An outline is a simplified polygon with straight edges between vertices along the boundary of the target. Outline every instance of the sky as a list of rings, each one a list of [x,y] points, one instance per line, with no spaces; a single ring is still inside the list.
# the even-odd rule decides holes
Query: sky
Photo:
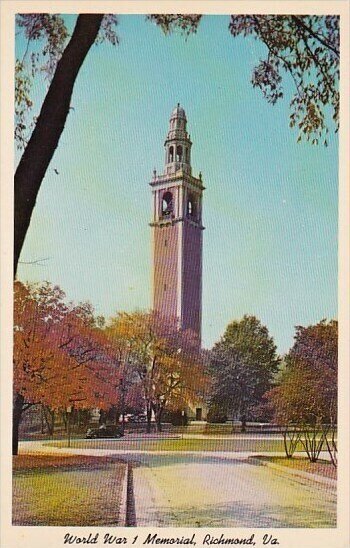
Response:
[[[246,314],[255,315],[267,326],[281,355],[292,346],[296,325],[306,325],[337,317],[338,140],[332,132],[328,148],[297,141],[297,132],[289,128],[289,102],[293,92],[292,83],[284,77],[284,99],[272,107],[251,84],[252,69],[266,53],[264,45],[250,38],[233,38],[228,31],[229,16],[208,16],[203,19],[196,35],[185,38],[179,35],[166,36],[143,16],[119,16],[118,35],[121,43],[115,47],[105,42],[91,49],[77,78],[72,99],[72,107],[61,139],[43,182],[18,266],[18,279],[31,282],[48,281],[61,286],[70,301],[91,301],[97,313],[109,317],[117,312],[151,308],[151,228],[152,202],[149,184],[154,167],[161,173],[164,166],[164,144],[171,112],[178,102],[185,108],[192,142],[192,169],[195,177],[201,170],[205,187],[203,206],[204,235],[203,256],[203,297],[202,330],[203,346],[209,348],[220,338],[229,322]],[[33,92],[35,109],[39,110],[45,87],[39,82]],[[20,56],[26,44],[17,36],[17,51]],[[71,28],[75,19],[71,15],[66,21]]]

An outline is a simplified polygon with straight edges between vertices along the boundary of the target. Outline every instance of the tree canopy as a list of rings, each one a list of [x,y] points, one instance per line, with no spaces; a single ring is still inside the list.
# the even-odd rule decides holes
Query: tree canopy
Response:
[[[248,15],[230,15],[229,30],[233,37],[251,37],[262,42],[266,47],[266,58],[259,60],[252,73],[252,85],[260,89],[265,99],[272,105],[284,96],[283,83],[283,74],[289,74],[294,84],[295,92],[290,101],[291,112],[290,117],[290,127],[299,129],[298,142],[304,137],[316,145],[322,140],[324,144],[328,145],[327,135],[329,131],[326,119],[327,108],[330,108],[337,131],[339,124],[339,76],[340,42],[339,16],[333,15],[322,16],[312,15],[268,15],[250,14]],[[196,33],[202,17],[201,15],[173,15],[155,14],[148,17],[158,24],[167,35],[178,28],[187,35]]]
[[[126,375],[136,380],[141,386],[147,412],[148,426],[149,431],[152,412],[155,413],[158,426],[160,429],[162,414],[165,408],[174,410],[183,408],[198,398],[200,391],[204,389],[206,379],[197,340],[189,331],[183,331],[178,329],[176,322],[160,317],[155,313],[136,312],[131,314],[127,313],[121,313],[111,319],[106,331],[115,349],[117,358],[120,362],[120,369],[125,371]]]
[[[23,411],[30,406],[39,403],[56,410],[64,410],[68,407],[79,409],[89,409],[93,407],[106,408],[115,403],[118,397],[115,387],[115,371],[113,367],[107,341],[93,315],[92,307],[88,304],[73,305],[64,302],[65,295],[59,287],[48,284],[28,285],[15,281],[14,294],[14,351],[13,355],[14,375],[14,450],[17,452],[19,422]]]
[[[222,338],[212,349],[210,357],[210,369],[213,376],[213,387],[210,400],[212,405],[218,406],[226,412],[238,416],[242,422],[242,428],[244,429],[247,418],[254,416],[255,411],[261,402],[264,394],[271,386],[280,362],[274,342],[267,329],[256,317],[246,315],[239,321],[233,321],[228,325]]]
[[[274,388],[267,394],[267,398],[274,411],[275,421],[285,424],[289,423],[314,426],[324,423],[336,424],[337,418],[337,380],[338,342],[338,323],[333,320],[328,322],[324,320],[317,324],[306,327],[297,326],[294,345],[286,357],[285,362],[286,366],[282,374],[279,385]]]
[[[340,44],[339,16],[293,15],[232,15],[229,27],[232,36],[251,36],[263,42],[267,48],[266,57],[255,66],[252,76],[252,85],[260,89],[269,103],[274,104],[283,97],[283,73],[288,73],[294,82],[295,93],[291,99],[290,127],[299,129],[298,142],[304,137],[315,145],[322,140],[327,145],[327,135],[329,131],[325,118],[329,106],[337,131],[339,124],[339,74]]]

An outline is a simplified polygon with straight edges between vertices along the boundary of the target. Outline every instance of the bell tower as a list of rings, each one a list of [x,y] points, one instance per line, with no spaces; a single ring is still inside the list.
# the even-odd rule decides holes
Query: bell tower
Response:
[[[176,319],[182,329],[191,329],[201,339],[202,287],[202,236],[204,228],[202,224],[202,197],[204,189],[201,174],[197,177],[192,176],[191,159],[191,140],[187,130],[187,121],[184,109],[178,104],[170,116],[169,129],[165,142],[165,164],[163,173],[158,176],[154,169],[151,185],[153,197],[153,219],[151,223],[153,238],[153,309],[165,318]]]

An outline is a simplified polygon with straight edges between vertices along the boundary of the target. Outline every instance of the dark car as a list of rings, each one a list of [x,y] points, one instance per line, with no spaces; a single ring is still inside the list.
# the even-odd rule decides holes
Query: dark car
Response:
[[[139,414],[134,414],[129,416],[128,418],[128,422],[135,423],[143,423],[147,421],[146,415],[145,415],[141,413]]]
[[[98,428],[91,428],[87,430],[86,437],[87,439],[104,438],[120,438],[124,435],[122,431],[118,426],[112,425],[102,425]]]

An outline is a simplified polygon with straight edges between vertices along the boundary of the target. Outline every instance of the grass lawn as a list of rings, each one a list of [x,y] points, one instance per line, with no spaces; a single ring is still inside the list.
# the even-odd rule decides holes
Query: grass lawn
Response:
[[[321,460],[315,463],[310,462],[308,458],[298,456],[291,458],[281,457],[277,457],[259,456],[253,458],[258,458],[263,461],[269,462],[290,468],[296,470],[300,470],[333,479],[337,479],[337,469],[329,462]]]
[[[71,456],[53,456],[19,455],[13,458],[13,525],[81,526],[104,525],[118,525],[122,486],[127,464],[109,457]]]
[[[71,441],[71,448],[78,448],[114,449],[127,450],[158,451],[246,451],[259,451],[263,452],[268,451],[284,451],[283,440],[275,439],[270,439],[265,436],[243,439],[236,438],[228,439],[202,439],[198,438],[188,439],[154,439],[148,440],[144,438],[139,440],[128,440],[127,436],[123,439],[116,440],[108,439],[90,440],[76,439]],[[47,445],[57,447],[67,447],[67,442],[62,440],[54,442],[48,442]],[[298,449],[302,450],[301,445]]]

